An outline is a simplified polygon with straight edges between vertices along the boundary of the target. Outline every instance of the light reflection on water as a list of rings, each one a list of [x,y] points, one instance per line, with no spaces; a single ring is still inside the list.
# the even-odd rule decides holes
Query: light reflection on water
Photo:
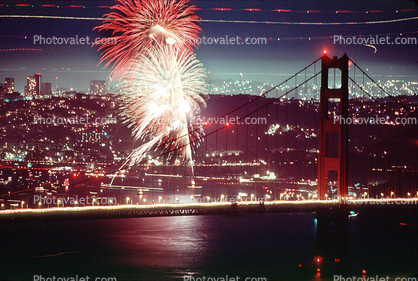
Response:
[[[221,277],[230,276],[240,276],[242,281],[246,277],[266,277],[270,280],[333,280],[328,276],[316,276],[313,260],[316,254],[316,222],[314,213],[296,213],[294,214],[264,214],[239,217],[217,216],[190,216],[117,219],[106,220],[26,223],[2,225],[2,236],[0,247],[1,266],[0,280],[33,280],[33,274],[41,274],[45,277],[52,276],[68,276],[115,277],[119,280],[182,280],[184,275]],[[417,241],[418,227],[405,227],[376,220],[373,224],[359,216],[354,220],[349,220],[349,254],[351,258],[349,273],[355,276],[364,265],[374,274],[381,274],[394,271],[414,276],[414,271],[418,266]],[[321,273],[327,271],[325,263]]]
[[[114,242],[118,252],[123,254],[113,262],[126,265],[127,264],[150,268],[190,268],[197,264],[201,263],[208,247],[207,238],[203,224],[205,220],[201,217],[193,216],[183,216],[181,217],[166,217],[122,220],[114,222],[120,226],[120,231],[113,233],[109,236],[110,241]],[[130,257],[128,260],[126,256]]]

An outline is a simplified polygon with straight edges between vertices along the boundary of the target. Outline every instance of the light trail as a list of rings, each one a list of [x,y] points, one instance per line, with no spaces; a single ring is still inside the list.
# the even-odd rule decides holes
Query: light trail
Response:
[[[20,51],[42,51],[42,49],[25,48],[24,48],[16,48],[12,49],[0,49],[0,52],[5,52]]]
[[[263,24],[286,25],[363,25],[380,24],[400,22],[407,21],[418,20],[418,15],[413,17],[402,18],[394,19],[382,20],[372,21],[350,22],[293,22],[265,21],[258,21],[236,20],[221,20],[201,19],[196,21],[204,22],[227,23],[232,23],[255,24]],[[75,20],[84,20],[101,21],[108,20],[106,21],[116,20],[120,20],[118,19],[107,18],[99,17],[85,17],[63,16],[57,16],[35,15],[0,15],[0,18],[33,18],[52,19]]]
[[[302,10],[280,9],[274,9],[246,8],[236,8],[224,7],[204,8],[196,7],[192,10],[207,11],[211,11],[228,12],[233,11],[256,12],[268,12],[291,13],[301,13],[305,14],[313,13],[342,14],[353,13],[357,14],[372,13],[374,14],[379,13],[389,13],[410,12],[414,12],[418,10],[414,9],[408,9],[386,10],[367,10],[363,11],[343,10],[334,10],[330,11],[318,10]],[[11,6],[20,7],[29,7],[36,8],[34,7],[55,8],[64,8],[101,9],[110,9],[114,6],[105,5],[95,6],[73,5],[62,5],[48,4],[34,5],[19,3],[14,4],[0,4],[0,7],[7,7]]]
[[[352,22],[287,22],[265,21],[257,21],[235,20],[206,20],[202,19],[199,21],[204,22],[212,22],[229,23],[233,23],[256,24],[264,24],[287,25],[362,25],[379,24],[399,22],[405,21],[416,20],[418,19],[418,15],[414,17],[402,18],[397,19],[383,20],[374,21]]]
[[[114,185],[104,184],[100,187],[103,189],[115,189],[119,190],[121,189],[132,190],[136,190],[140,189],[145,190],[163,190],[163,188],[149,187],[142,186],[144,187],[136,186],[128,186]]]

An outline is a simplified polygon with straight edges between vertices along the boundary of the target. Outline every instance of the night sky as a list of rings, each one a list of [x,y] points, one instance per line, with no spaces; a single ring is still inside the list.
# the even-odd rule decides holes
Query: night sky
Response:
[[[202,30],[201,37],[264,37],[268,39],[266,45],[202,45],[196,50],[197,58],[202,61],[209,74],[207,79],[245,79],[273,84],[277,84],[321,56],[325,48],[329,56],[342,56],[345,52],[363,69],[367,68],[370,75],[377,77],[388,75],[409,81],[418,81],[418,45],[376,45],[377,52],[371,47],[360,45],[343,45],[333,44],[332,35],[355,36],[378,35],[382,37],[390,36],[390,40],[394,41],[397,36],[418,38],[418,18],[397,22],[366,24],[343,24],[349,22],[353,23],[383,21],[405,18],[413,18],[418,16],[418,5],[411,1],[320,1],[191,1],[199,9],[195,12],[203,19],[212,21],[201,23]],[[17,91],[22,92],[26,82],[26,77],[39,72],[43,74],[43,82],[51,82],[53,87],[64,88],[87,92],[90,80],[106,80],[110,71],[99,64],[100,55],[95,47],[87,45],[40,45],[33,42],[35,36],[50,37],[89,37],[93,39],[110,35],[103,32],[99,33],[92,28],[101,24],[101,20],[71,19],[19,18],[8,18],[3,15],[58,16],[99,18],[111,10],[107,7],[114,5],[116,1],[0,1],[0,83],[7,77],[14,77]],[[233,21],[258,21],[256,23],[231,22]],[[289,22],[295,24],[278,24],[277,22]]]

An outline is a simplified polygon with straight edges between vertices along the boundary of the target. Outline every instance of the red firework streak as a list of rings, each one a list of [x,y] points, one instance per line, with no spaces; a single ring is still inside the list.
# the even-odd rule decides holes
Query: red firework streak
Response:
[[[161,46],[165,44],[169,44],[180,50],[192,50],[193,47],[197,47],[197,43],[198,35],[201,29],[197,24],[199,17],[193,13],[195,6],[189,6],[187,0],[118,0],[119,3],[112,7],[115,11],[104,15],[106,19],[101,25],[96,27],[99,31],[104,30],[111,30],[113,35],[105,40],[98,41],[94,44],[98,47],[102,54],[100,63],[105,62],[104,69],[112,64],[111,73],[112,78],[119,80],[126,77],[132,68],[133,64],[138,63],[138,59],[140,55],[146,55],[147,51],[153,46]]]

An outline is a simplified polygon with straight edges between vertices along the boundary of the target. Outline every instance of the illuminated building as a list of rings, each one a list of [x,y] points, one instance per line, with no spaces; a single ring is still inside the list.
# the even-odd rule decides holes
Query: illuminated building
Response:
[[[14,78],[5,78],[5,93],[11,94],[15,91],[15,87]]]
[[[42,74],[40,73],[38,73],[33,76],[28,76],[27,79],[27,86],[25,86],[25,95],[31,97],[39,97],[41,88]]]

